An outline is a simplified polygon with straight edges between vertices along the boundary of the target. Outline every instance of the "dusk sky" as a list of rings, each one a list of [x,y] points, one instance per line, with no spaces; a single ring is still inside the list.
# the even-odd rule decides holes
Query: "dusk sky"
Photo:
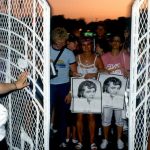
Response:
[[[85,18],[86,22],[92,21],[110,19],[116,19],[123,16],[128,17],[131,15],[131,10],[132,2],[135,0],[47,0],[50,2],[52,10],[52,15],[64,15],[65,18],[76,18],[74,19]]]

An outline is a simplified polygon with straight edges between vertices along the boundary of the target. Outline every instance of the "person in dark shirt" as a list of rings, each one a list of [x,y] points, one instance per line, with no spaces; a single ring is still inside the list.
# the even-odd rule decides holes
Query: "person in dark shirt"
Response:
[[[110,51],[110,46],[105,34],[106,34],[106,30],[104,24],[101,22],[99,22],[96,29],[96,35],[97,33],[95,41],[96,45],[96,52],[98,55],[102,55],[102,54],[107,52]]]
[[[79,54],[80,53],[81,53],[78,46],[79,46],[79,38],[76,36],[72,34],[69,34],[69,35],[67,42],[67,46],[66,44],[67,49],[71,50],[74,54],[75,56]]]
[[[122,48],[123,51],[127,53],[130,53],[130,45],[131,41],[130,36],[130,32],[128,28],[125,28],[124,31],[123,35],[124,35],[123,43]]]

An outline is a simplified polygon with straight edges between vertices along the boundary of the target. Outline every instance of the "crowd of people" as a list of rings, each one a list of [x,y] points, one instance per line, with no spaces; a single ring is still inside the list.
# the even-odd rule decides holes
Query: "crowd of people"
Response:
[[[103,23],[98,23],[96,30],[96,36],[94,38],[82,35],[82,34],[77,36],[72,33],[67,33],[66,29],[62,27],[56,27],[52,32],[50,54],[50,61],[54,62],[57,58],[60,52],[63,51],[59,57],[55,66],[57,74],[55,78],[51,79],[51,88],[50,92],[51,96],[51,131],[54,133],[58,132],[59,136],[59,148],[66,148],[69,142],[73,143],[75,149],[84,149],[83,140],[84,130],[85,126],[84,121],[87,120],[87,126],[89,133],[90,150],[97,150],[99,147],[95,141],[96,136],[97,128],[102,128],[103,137],[102,142],[100,145],[100,149],[106,149],[108,145],[109,141],[109,132],[113,114],[114,113],[117,135],[117,149],[124,149],[124,142],[122,141],[123,127],[126,121],[122,119],[122,110],[116,110],[109,108],[104,109],[104,111],[100,114],[102,119],[101,123],[99,124],[96,123],[96,115],[93,113],[84,114],[82,113],[74,113],[76,114],[70,112],[70,105],[72,98],[71,92],[70,77],[82,77],[85,79],[92,79],[97,80],[97,75],[104,72],[110,74],[121,75],[129,79],[130,65],[130,32],[128,28],[124,29],[124,34],[121,35],[117,33],[113,35],[109,40],[106,37],[106,31],[105,27]]]
[[[92,37],[89,37],[78,34],[78,36],[72,33],[68,33],[66,29],[62,27],[57,27],[53,30],[51,35],[50,60],[51,63],[56,62],[53,65],[56,74],[51,77],[50,87],[51,113],[51,126],[50,124],[51,129],[50,136],[55,135],[53,134],[58,133],[59,137],[57,142],[60,148],[65,149],[71,141],[75,149],[79,150],[84,148],[83,136],[85,135],[84,131],[85,125],[85,119],[87,123],[86,127],[89,133],[90,150],[104,149],[108,148],[110,132],[112,121],[113,118],[116,126],[117,138],[117,148],[122,150],[125,146],[122,139],[123,131],[123,127],[127,124],[127,120],[122,119],[122,109],[105,108],[100,115],[101,121],[97,125],[96,116],[94,113],[83,114],[85,113],[72,113],[70,110],[70,106],[72,98],[71,87],[71,83],[70,81],[71,77],[78,77],[86,79],[92,79],[97,80],[97,76],[99,73],[103,73],[121,75],[125,77],[125,78],[129,78],[130,68],[130,32],[128,28],[125,29],[123,34],[121,35],[117,33],[113,35],[109,40],[106,37],[106,30],[103,24],[99,23],[96,29],[96,36],[94,41]],[[28,86],[27,79],[27,72],[23,72],[15,83],[0,83],[0,94],[8,93],[15,90],[19,90],[27,86]],[[5,129],[5,125],[7,121],[8,114],[6,108],[2,105],[0,105],[0,115],[1,119],[0,128],[0,148],[7,149],[7,146],[5,138],[6,133]],[[86,97],[88,101],[90,96],[89,93],[90,92],[94,95],[96,87],[93,82],[83,82],[79,88],[78,97]],[[107,87],[105,92],[109,93],[116,88],[120,89],[121,85],[120,81],[112,81],[117,79],[112,79],[105,83]],[[97,145],[96,136],[97,128],[102,129],[102,141],[100,145]]]
[[[52,139],[57,132],[58,136],[58,143],[59,148],[63,149],[67,148],[70,142],[71,142],[76,150],[84,149],[85,145],[84,141],[84,135],[88,135],[90,145],[89,149],[93,150],[102,149],[107,149],[109,143],[111,126],[112,122],[114,122],[116,126],[116,143],[117,149],[124,149],[125,145],[122,139],[123,131],[125,126],[127,126],[127,119],[122,118],[123,109],[104,108],[101,114],[98,114],[100,119],[101,120],[97,121],[97,114],[91,113],[83,114],[85,113],[72,113],[70,109],[71,102],[72,98],[71,87],[71,77],[77,77],[87,79],[92,79],[97,80],[98,73],[104,73],[120,75],[124,76],[125,78],[129,78],[130,68],[130,32],[129,28],[124,29],[124,33],[118,33],[111,35],[110,39],[107,39],[106,34],[107,31],[103,23],[98,23],[95,30],[96,36],[92,37],[81,35],[79,30],[77,30],[72,33],[68,33],[66,29],[62,27],[58,27],[53,30],[51,36],[50,61],[53,65],[53,69],[56,75],[52,75],[50,83],[50,104],[51,110],[50,117],[50,127],[51,129],[50,136]],[[18,80],[13,83],[0,83],[0,95],[18,90],[28,86],[27,79],[28,72],[24,72],[19,76]],[[7,150],[8,148],[5,137],[6,137],[6,133],[5,126],[8,119],[8,113],[6,108],[0,103],[0,149]],[[94,83],[88,80],[82,82],[78,90],[78,97],[85,98],[89,101],[91,97],[93,97],[97,89]],[[106,87],[104,87],[105,92],[112,94],[111,97],[114,98],[113,92],[121,88],[121,83],[115,79],[110,78],[108,82],[106,79]],[[99,130],[102,138],[99,146],[97,143],[96,136]],[[15,8],[15,3],[12,3],[12,12],[15,17],[18,13]],[[150,149],[150,135],[148,138],[148,149]],[[89,133],[89,134],[83,132],[85,127]],[[23,21],[29,18],[29,17],[25,18],[22,18]],[[29,11],[25,13],[28,14],[33,11]],[[6,3],[1,3],[4,5]],[[32,20],[28,21],[31,22]]]

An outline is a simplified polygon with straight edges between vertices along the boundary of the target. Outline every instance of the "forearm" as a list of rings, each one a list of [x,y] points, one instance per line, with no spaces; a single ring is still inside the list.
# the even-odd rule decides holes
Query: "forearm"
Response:
[[[4,94],[12,91],[17,89],[17,87],[15,83],[0,83],[0,94]]]
[[[108,70],[104,68],[103,69],[99,69],[98,71],[99,73],[103,73],[108,72]]]
[[[76,76],[77,72],[77,64],[75,63],[73,64],[71,64],[70,67],[72,74],[72,76]]]
[[[99,74],[95,73],[88,73],[84,75],[84,78],[87,79],[97,78],[97,75]]]
[[[91,76],[97,78],[98,73],[91,73]]]

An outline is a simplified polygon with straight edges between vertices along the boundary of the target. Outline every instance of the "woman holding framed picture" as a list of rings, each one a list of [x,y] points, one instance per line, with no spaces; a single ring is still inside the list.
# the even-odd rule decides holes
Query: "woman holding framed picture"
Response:
[[[107,72],[112,74],[121,75],[126,76],[124,77],[129,77],[129,72],[130,66],[129,61],[130,63],[130,58],[128,54],[121,51],[122,45],[121,37],[118,35],[114,35],[112,38],[111,44],[112,48],[111,52],[108,52],[101,56],[104,66]],[[112,108],[106,108],[103,110],[102,117],[102,123],[104,135],[104,139],[102,141],[101,146],[100,144],[101,149],[106,149],[108,144],[108,139],[109,139],[108,135],[112,117],[113,112],[114,110],[115,118],[115,123],[117,127],[117,147],[118,149],[122,149],[124,148],[124,144],[121,138],[123,130],[123,125],[122,112],[121,108],[119,111],[118,109],[116,110]]]
[[[81,39],[81,43],[82,53],[77,56],[77,71],[80,75],[80,76],[85,78],[86,79],[96,79],[98,71],[102,71],[104,67],[102,62],[101,58],[98,58],[94,53],[93,46],[93,42],[90,38],[84,37]],[[82,136],[83,130],[83,118],[86,117],[87,117],[88,121],[88,126],[90,134],[90,138],[91,150],[96,150],[97,148],[97,147],[94,141],[95,135],[95,125],[96,127],[95,120],[95,115],[91,113],[87,114],[79,113],[77,115],[77,121],[76,126],[77,124],[77,129],[78,141],[79,141],[75,148],[78,149],[82,149],[83,145],[82,144],[83,140]]]

